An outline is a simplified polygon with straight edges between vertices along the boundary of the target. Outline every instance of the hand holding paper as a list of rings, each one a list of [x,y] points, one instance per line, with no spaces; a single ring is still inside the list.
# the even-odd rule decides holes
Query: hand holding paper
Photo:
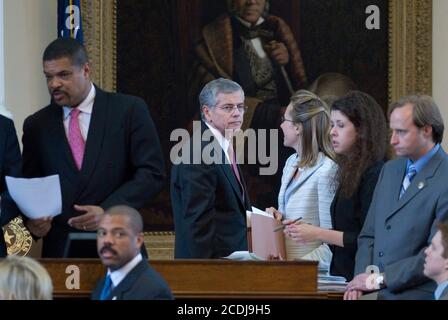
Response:
[[[46,236],[49,231],[50,231],[51,227],[52,217],[45,217],[47,218],[31,219],[26,222],[26,225],[30,232],[35,236],[40,238]]]
[[[264,210],[268,213],[272,214],[273,217],[278,220],[282,220],[282,213],[275,208],[273,207],[269,207],[271,208],[267,208]]]

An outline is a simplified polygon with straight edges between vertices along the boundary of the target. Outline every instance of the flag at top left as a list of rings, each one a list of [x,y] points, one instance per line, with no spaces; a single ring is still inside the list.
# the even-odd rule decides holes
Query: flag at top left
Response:
[[[83,35],[81,13],[81,7],[80,0],[58,0],[58,37],[73,38],[77,40],[81,43],[83,43]]]

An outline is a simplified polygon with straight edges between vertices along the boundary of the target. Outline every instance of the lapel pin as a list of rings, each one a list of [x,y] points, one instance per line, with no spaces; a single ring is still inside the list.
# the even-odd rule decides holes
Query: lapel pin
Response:
[[[419,182],[418,185],[418,189],[422,189],[424,186],[424,182]]]

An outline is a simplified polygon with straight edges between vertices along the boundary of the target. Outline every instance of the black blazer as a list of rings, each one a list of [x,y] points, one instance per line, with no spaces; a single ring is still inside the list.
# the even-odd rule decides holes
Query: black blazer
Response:
[[[81,232],[68,226],[67,221],[72,217],[82,214],[73,209],[73,204],[86,205],[98,205],[105,209],[115,205],[123,204],[140,209],[160,191],[164,183],[164,167],[158,134],[145,103],[141,98],[127,95],[105,92],[97,87],[81,171],[76,168],[70,149],[63,124],[63,109],[55,104],[51,104],[27,118],[24,123],[23,138],[23,174],[28,177],[35,177],[59,174],[61,183],[62,197],[62,214],[54,218],[52,228],[43,241],[43,257],[61,257],[68,232],[72,231]]]
[[[147,260],[143,260],[132,269],[120,283],[117,287],[112,290],[108,300],[170,300],[174,299],[170,289],[168,285],[159,273],[158,273],[148,264]],[[99,300],[104,286],[105,277],[98,282],[91,295],[91,300]]]
[[[339,231],[343,231],[343,239],[344,247],[331,246],[333,256],[330,268],[330,274],[345,277],[348,281],[352,280],[354,272],[355,258],[357,247],[357,238],[363,226],[372,198],[379,175],[384,164],[382,160],[367,168],[362,176],[358,188],[355,192],[349,199],[343,198],[340,194],[340,190],[338,190],[333,200],[330,211],[332,220],[333,229]]]
[[[224,162],[225,154],[213,135],[210,141],[202,141],[201,151],[214,145],[216,152],[211,154],[222,160],[221,164],[217,163],[207,164],[201,161],[197,164],[191,162],[193,157],[188,157],[191,163],[182,163],[173,165],[171,173],[171,199],[174,217],[176,237],[175,242],[175,258],[219,258],[230,254],[235,251],[247,250],[246,211],[251,208],[246,186],[243,200],[238,182],[232,171],[230,164]],[[184,146],[189,146],[189,150],[194,151],[193,140],[189,140]],[[201,134],[208,128],[202,123]],[[239,169],[240,177],[244,177]]]
[[[2,228],[5,225],[11,220],[20,214],[20,212],[8,193],[5,180],[5,176],[10,176],[19,177],[21,169],[21,157],[19,145],[13,121],[1,115],[0,116],[0,185],[1,207],[0,219]],[[0,257],[5,257],[7,254],[6,244],[3,235],[3,231],[1,231],[0,242]]]

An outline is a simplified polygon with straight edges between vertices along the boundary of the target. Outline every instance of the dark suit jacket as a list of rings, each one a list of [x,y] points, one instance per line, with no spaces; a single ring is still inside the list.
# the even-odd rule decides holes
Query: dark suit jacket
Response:
[[[378,299],[432,299],[435,288],[435,283],[424,276],[423,271],[425,257],[424,250],[430,243],[433,236],[437,230],[436,225],[437,220],[445,220],[448,216],[448,157],[441,147],[437,152],[414,178],[403,196],[399,198],[400,191],[406,168],[407,159],[403,158],[387,162],[384,166],[379,178],[365,223],[358,240],[358,250],[356,256],[355,275],[366,272],[366,268],[370,265],[378,266],[380,272],[385,272],[386,283],[387,287],[378,293]]]
[[[384,163],[383,161],[379,161],[366,169],[361,178],[358,188],[349,199],[342,197],[339,189],[333,200],[330,211],[331,215],[333,229],[339,231],[343,231],[343,241],[344,247],[335,246],[331,246],[333,256],[330,268],[330,274],[344,277],[350,282],[353,277],[358,236],[363,226],[371,201],[378,178]]]
[[[238,182],[232,171],[230,164],[224,162],[225,154],[214,136],[210,140],[201,142],[201,151],[213,145],[217,159],[222,160],[221,164],[214,163],[208,164],[201,162],[197,164],[191,163],[182,163],[173,165],[171,173],[171,198],[174,217],[176,237],[175,242],[175,258],[219,258],[230,254],[235,251],[247,250],[246,212],[250,207],[249,197],[244,186],[245,194],[243,200]],[[193,141],[192,139],[183,146],[189,147],[193,154]],[[201,134],[205,131],[207,127],[202,123]],[[193,159],[186,156],[187,162]],[[240,170],[240,177],[244,177]],[[201,155],[197,155],[199,160]]]
[[[24,123],[23,144],[23,174],[28,177],[35,177],[59,174],[61,183],[63,208],[62,214],[54,218],[52,228],[43,241],[43,257],[62,257],[67,234],[71,231],[81,232],[68,227],[67,220],[82,213],[73,210],[73,204],[86,205],[99,205],[104,209],[121,204],[128,205],[137,209],[141,208],[160,191],[164,183],[164,167],[158,135],[145,102],[138,97],[106,92],[96,87],[96,95],[93,107],[82,168],[78,171],[74,162],[63,125],[63,109],[55,104],[51,104],[27,118]]]
[[[19,177],[21,170],[21,157],[19,145],[13,121],[1,115],[0,116],[0,193],[1,199],[0,226],[2,227],[15,217],[20,214],[18,209],[8,193],[5,180],[5,176],[10,176]],[[0,257],[5,257],[7,253],[7,249],[3,235],[3,231],[0,229],[1,233],[0,240]]]
[[[174,298],[168,285],[159,273],[158,273],[148,264],[147,260],[143,260],[135,267],[130,271],[117,287],[112,290],[108,300],[169,300]],[[98,282],[91,295],[91,300],[99,300],[104,286],[105,277]]]

